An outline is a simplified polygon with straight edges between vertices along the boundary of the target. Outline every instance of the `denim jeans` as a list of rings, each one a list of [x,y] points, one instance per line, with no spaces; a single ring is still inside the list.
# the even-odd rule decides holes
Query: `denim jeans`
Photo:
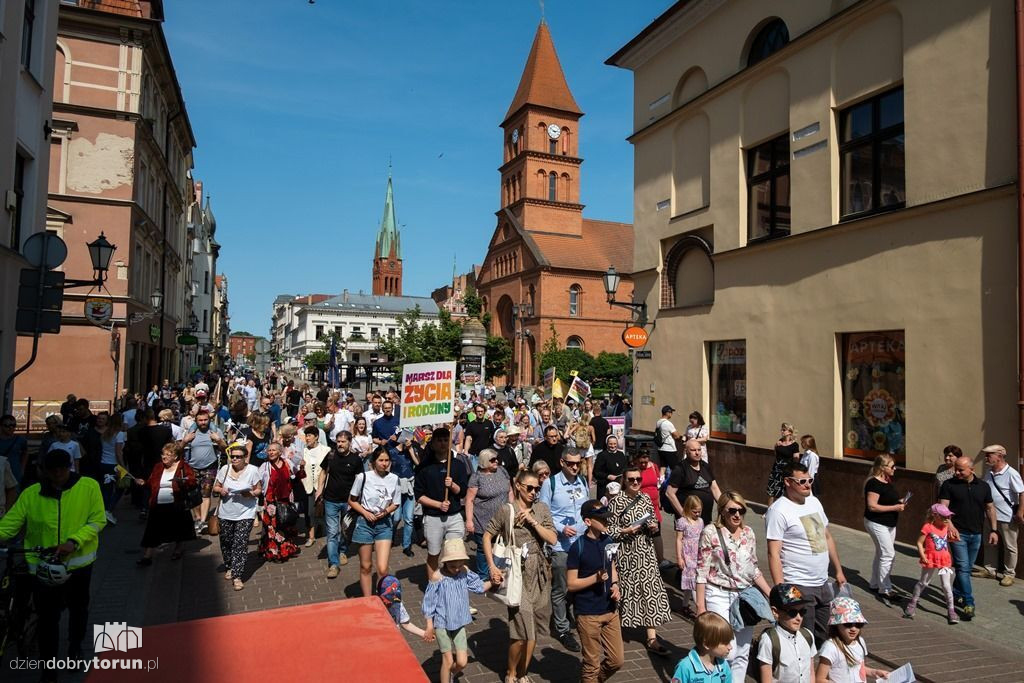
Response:
[[[341,531],[341,518],[349,508],[349,504],[344,502],[335,502],[324,500],[324,511],[327,536],[327,553],[329,566],[338,566],[341,554],[347,553],[347,545]]]
[[[415,505],[415,499],[410,495],[402,494],[399,507],[393,516],[394,525],[394,529],[397,534],[397,529],[399,522],[403,523],[402,536],[402,548],[410,548],[412,544],[413,528],[413,520]]]
[[[483,549],[483,532],[475,532],[473,535],[476,545],[476,573],[485,581],[490,580],[490,573],[486,558]]]
[[[956,601],[963,600],[965,606],[975,606],[971,581],[971,572],[982,543],[982,534],[976,534],[960,532],[960,541],[949,543],[953,558],[956,575],[953,587],[953,593]]]

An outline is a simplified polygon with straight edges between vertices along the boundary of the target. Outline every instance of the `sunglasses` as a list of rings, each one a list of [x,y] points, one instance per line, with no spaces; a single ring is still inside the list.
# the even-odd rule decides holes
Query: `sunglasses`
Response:
[[[798,609],[786,609],[782,611],[789,617],[794,618],[798,616],[802,617],[806,615],[807,611],[807,608],[802,608]]]
[[[581,461],[572,461],[562,460],[563,464],[567,466],[573,467],[577,467],[581,465]]]
[[[244,459],[245,456],[241,455],[230,455],[229,458],[230,459],[234,460],[235,459]]]
[[[741,508],[727,508],[724,513],[731,516],[744,516],[747,512],[746,508],[739,507]]]
[[[807,485],[811,485],[815,479],[813,477],[803,478],[799,478],[787,477],[792,481],[797,484],[802,486]]]
[[[527,493],[533,493],[539,491],[541,487],[539,486],[524,484],[523,487]]]
[[[844,623],[841,625],[845,628],[855,628],[859,629],[861,628],[863,624],[859,623]]]
[[[642,481],[642,477],[627,477],[626,480],[627,482],[638,483]]]

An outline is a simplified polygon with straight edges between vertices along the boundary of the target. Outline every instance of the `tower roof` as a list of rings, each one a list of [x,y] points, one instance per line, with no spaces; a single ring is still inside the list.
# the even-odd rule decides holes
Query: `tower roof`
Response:
[[[579,108],[568,86],[555,49],[547,24],[542,20],[538,28],[516,93],[503,121],[502,126],[525,105],[535,105],[579,115],[584,114]]]
[[[377,237],[375,254],[375,258],[390,258],[392,250],[394,250],[394,258],[401,260],[401,252],[400,239],[394,206],[392,178],[389,172],[384,211]]]

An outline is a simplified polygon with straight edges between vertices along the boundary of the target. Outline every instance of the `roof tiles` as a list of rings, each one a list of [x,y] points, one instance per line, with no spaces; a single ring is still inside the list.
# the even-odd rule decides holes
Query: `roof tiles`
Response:
[[[584,218],[582,236],[552,234],[530,231],[529,234],[552,267],[596,271],[604,271],[612,264],[621,273],[631,273],[633,266],[633,228],[632,224],[588,219]]]
[[[546,23],[542,21],[538,28],[516,93],[505,117],[506,121],[524,106],[530,104],[582,115],[580,110],[568,86]]]

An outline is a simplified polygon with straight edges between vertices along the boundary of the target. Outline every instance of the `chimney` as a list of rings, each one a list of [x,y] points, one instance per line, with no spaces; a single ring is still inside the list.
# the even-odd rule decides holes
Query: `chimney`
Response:
[[[348,304],[349,300],[349,294],[347,288],[343,290],[343,302]]]

